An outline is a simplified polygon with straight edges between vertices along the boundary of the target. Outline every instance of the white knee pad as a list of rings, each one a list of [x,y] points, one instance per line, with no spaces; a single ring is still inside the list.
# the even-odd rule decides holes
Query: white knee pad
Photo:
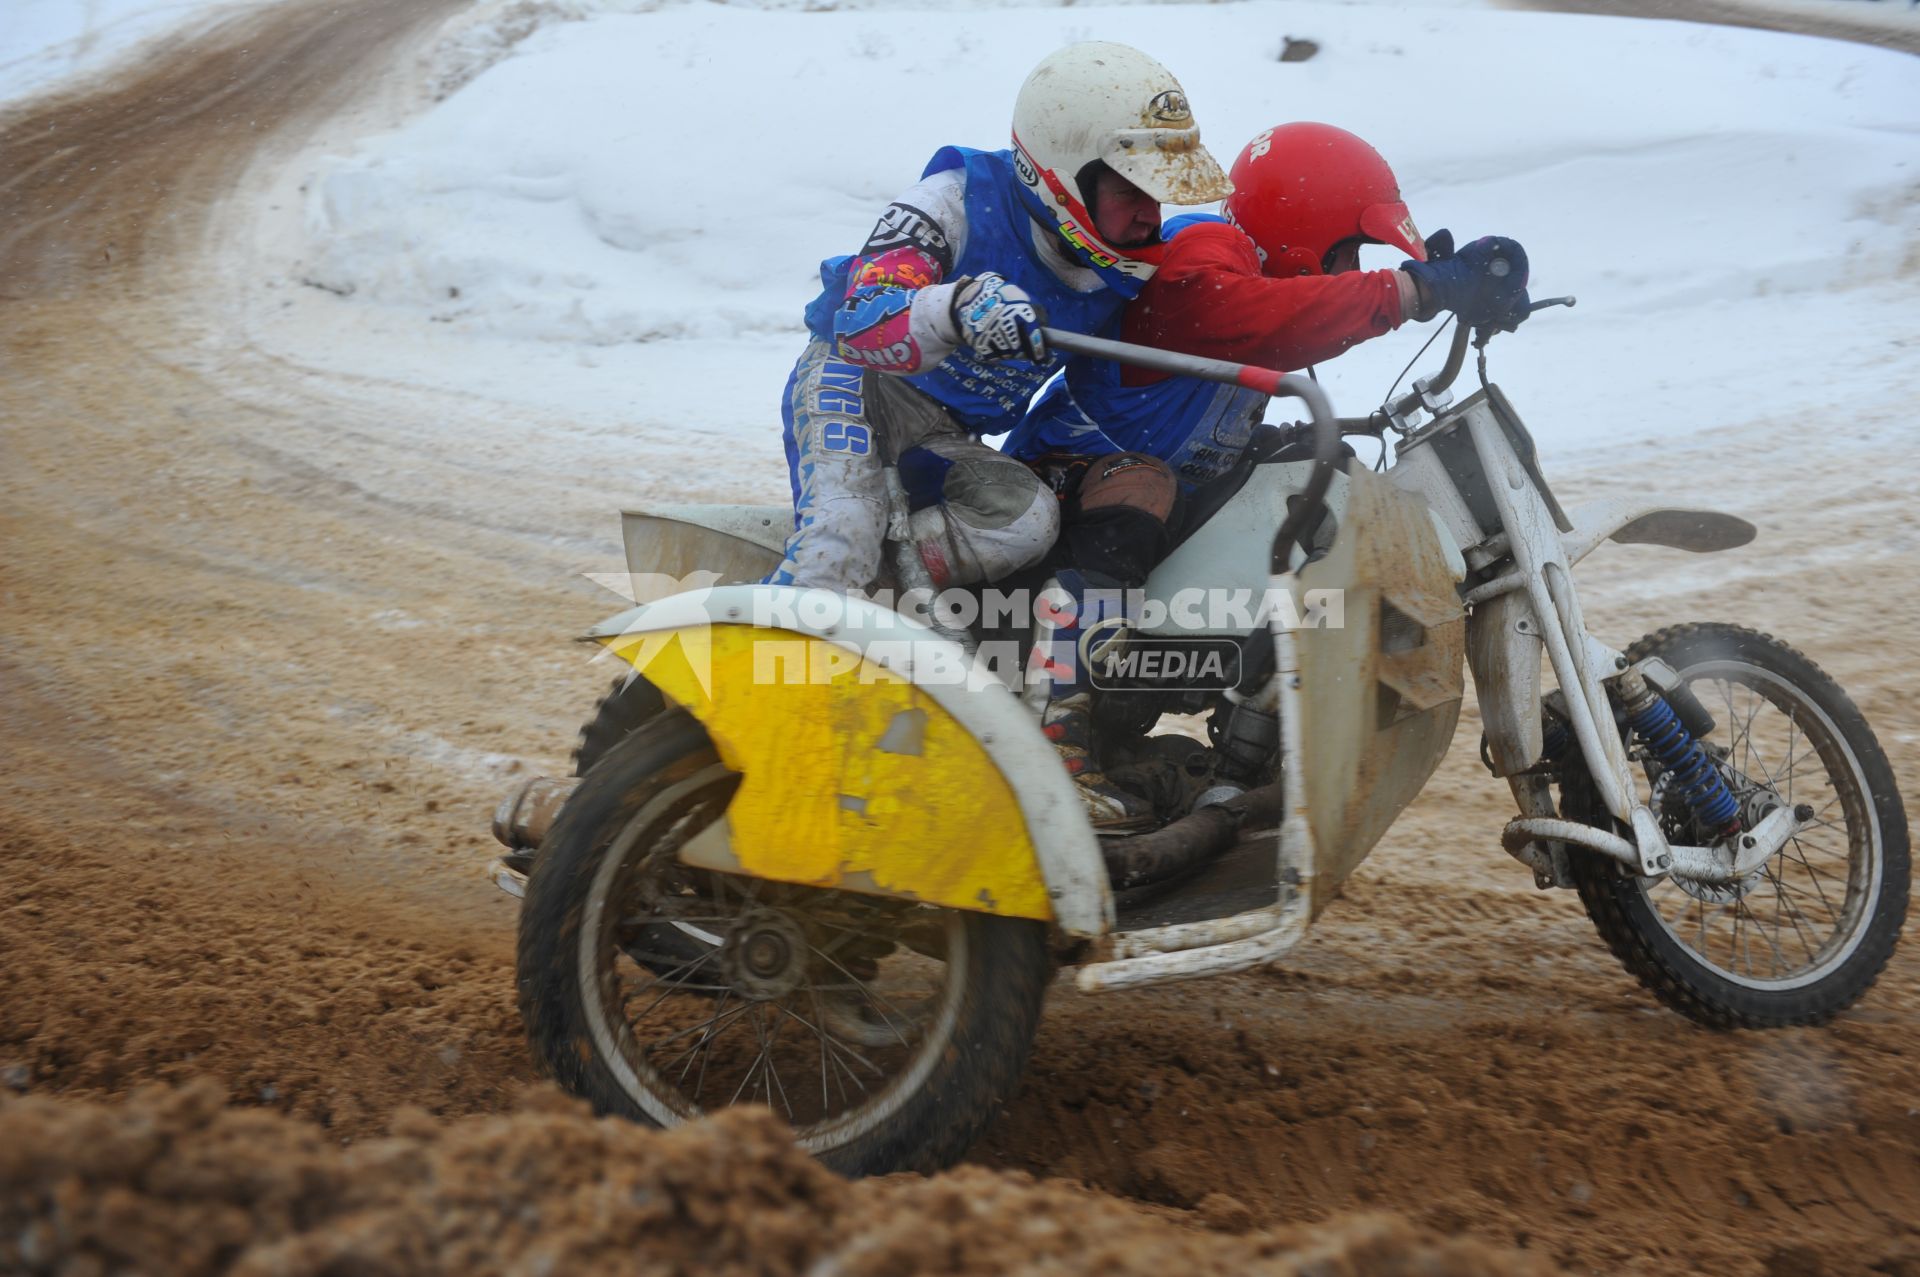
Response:
[[[933,505],[914,513],[909,520],[909,530],[937,587],[997,580],[1038,561],[1050,549],[1060,530],[1059,502],[1051,492],[1036,483],[1022,507],[1002,507],[1013,511],[1010,518],[996,517],[992,526],[976,526],[965,519],[966,510]]]

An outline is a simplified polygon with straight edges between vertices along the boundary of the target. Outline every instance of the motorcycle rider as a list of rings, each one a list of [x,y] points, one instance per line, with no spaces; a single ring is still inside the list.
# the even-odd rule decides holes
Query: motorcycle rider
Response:
[[[1059,503],[1029,467],[979,441],[1018,423],[1032,396],[1059,365],[1039,331],[1046,321],[1089,332],[1105,328],[1151,275],[1162,251],[1159,205],[1211,203],[1228,193],[1227,177],[1202,144],[1182,87],[1162,65],[1127,45],[1093,42],[1069,45],[1044,58],[1024,83],[1015,103],[1011,149],[991,152],[949,146],[934,154],[919,182],[886,208],[860,253],[823,262],[823,290],[805,311],[811,339],[788,380],[782,418],[796,514],[782,562],[767,581],[850,590],[867,587],[878,574],[889,508],[884,466],[895,461],[910,500],[910,536],[936,587],[998,578],[1040,559],[1058,535]]]
[[[1453,254],[1446,231],[1423,243],[1384,159],[1361,138],[1327,124],[1295,123],[1272,128],[1253,138],[1234,163],[1224,217],[1187,216],[1169,223],[1159,269],[1122,315],[1118,335],[1125,341],[1208,357],[1292,370],[1334,357],[1360,342],[1449,309],[1469,323],[1517,324],[1525,316],[1527,268],[1524,251],[1511,239],[1480,239]],[[1049,648],[1054,676],[1043,723],[1097,820],[1144,816],[1145,802],[1111,783],[1091,758],[1091,705],[1081,640],[1101,618],[1097,601],[1140,586],[1167,546],[1180,496],[1229,470],[1249,445],[1268,401],[1261,392],[1075,357],[1005,444],[1006,451],[1034,465],[1062,495],[1064,525],[1052,563],[1073,604],[1062,611]],[[1359,247],[1384,242],[1410,255],[1398,270],[1358,271]]]

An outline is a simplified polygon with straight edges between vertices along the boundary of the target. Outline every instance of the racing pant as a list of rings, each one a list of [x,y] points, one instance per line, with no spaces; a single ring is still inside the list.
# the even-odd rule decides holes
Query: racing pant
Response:
[[[879,575],[889,513],[884,466],[895,463],[909,499],[911,534],[936,588],[996,579],[1037,561],[1051,548],[1060,528],[1059,501],[1033,470],[976,439],[938,403],[898,377],[866,371],[837,357],[830,343],[815,340],[801,356],[788,382],[782,420],[796,515],[782,561],[767,582],[845,590],[867,589]]]

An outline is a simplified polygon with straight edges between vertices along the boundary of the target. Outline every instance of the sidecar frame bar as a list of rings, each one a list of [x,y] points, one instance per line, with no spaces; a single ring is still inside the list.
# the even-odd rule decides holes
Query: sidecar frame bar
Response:
[[[1270,556],[1271,572],[1285,573],[1295,543],[1310,520],[1319,518],[1340,456],[1341,426],[1323,389],[1310,378],[1269,369],[1142,346],[1048,327],[1043,329],[1045,339],[1060,350],[1092,358],[1107,359],[1155,371],[1257,390],[1272,396],[1298,398],[1304,402],[1315,430],[1314,468],[1307,485],[1274,535]]]

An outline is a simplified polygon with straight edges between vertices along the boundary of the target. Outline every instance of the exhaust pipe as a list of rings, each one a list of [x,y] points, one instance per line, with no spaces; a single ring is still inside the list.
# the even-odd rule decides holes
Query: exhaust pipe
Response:
[[[537,850],[560,810],[580,781],[576,778],[534,777],[515,788],[501,802],[493,815],[492,832],[497,840],[511,850]]]
[[[1199,809],[1153,832],[1102,837],[1100,843],[1113,891],[1122,892],[1151,885],[1157,885],[1194,871],[1232,846],[1243,824],[1277,824],[1284,812],[1283,784],[1274,783]]]

